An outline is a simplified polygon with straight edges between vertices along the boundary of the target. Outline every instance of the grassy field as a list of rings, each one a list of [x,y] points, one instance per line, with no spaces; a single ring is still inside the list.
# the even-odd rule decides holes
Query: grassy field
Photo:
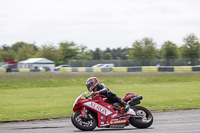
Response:
[[[128,73],[124,72],[118,73],[114,73],[109,73],[0,73],[0,121],[15,120],[21,120],[50,118],[67,117],[71,116],[72,112],[72,105],[77,96],[78,96],[83,92],[87,91],[85,84],[86,79],[91,76],[95,76],[98,77],[101,83],[105,83],[109,88],[111,90],[119,96],[122,97],[129,92],[133,92],[136,94],[143,95],[144,97],[141,105],[146,107],[151,110],[189,109],[200,108],[200,73],[193,73],[195,72],[187,73]]]

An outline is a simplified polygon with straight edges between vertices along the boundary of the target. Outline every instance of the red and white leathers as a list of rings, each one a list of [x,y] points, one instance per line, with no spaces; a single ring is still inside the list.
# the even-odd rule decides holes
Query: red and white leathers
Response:
[[[111,91],[109,91],[109,89],[106,85],[102,83],[103,84],[98,85],[94,90],[95,93],[99,93],[99,95],[103,95],[107,97],[108,99],[109,100],[114,103],[117,102],[117,103],[121,103],[122,105],[122,106],[126,107],[127,103],[126,105],[126,102],[119,97]]]

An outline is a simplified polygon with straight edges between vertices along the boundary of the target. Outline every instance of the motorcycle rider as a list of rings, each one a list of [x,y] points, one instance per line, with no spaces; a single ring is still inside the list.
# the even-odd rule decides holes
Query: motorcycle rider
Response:
[[[126,109],[127,103],[111,91],[110,92],[108,88],[105,84],[101,83],[103,84],[99,84],[99,80],[95,77],[91,77],[87,79],[86,84],[88,91],[92,92],[93,91],[92,95],[103,95],[107,97],[108,99],[109,100],[114,103],[116,103],[116,102],[121,104],[124,108],[124,111],[126,111]]]

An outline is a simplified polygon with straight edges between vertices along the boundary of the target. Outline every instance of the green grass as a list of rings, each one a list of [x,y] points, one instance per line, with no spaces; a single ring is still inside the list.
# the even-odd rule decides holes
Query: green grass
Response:
[[[109,88],[111,90],[119,96],[122,97],[129,92],[133,92],[136,94],[143,95],[144,97],[141,105],[146,107],[151,110],[189,109],[200,108],[200,73],[125,73],[121,72],[117,73],[111,73],[113,72],[109,73],[0,73],[0,121],[30,119],[56,118],[59,117],[67,117],[71,116],[72,112],[72,105],[77,96],[86,91],[85,82],[88,77],[92,76],[96,76],[100,79],[101,83],[105,83]]]

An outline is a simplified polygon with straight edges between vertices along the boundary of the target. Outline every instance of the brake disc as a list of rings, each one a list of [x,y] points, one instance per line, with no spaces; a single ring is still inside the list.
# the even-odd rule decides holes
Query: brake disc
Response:
[[[142,110],[137,110],[137,115],[141,117],[146,117],[146,112]]]

